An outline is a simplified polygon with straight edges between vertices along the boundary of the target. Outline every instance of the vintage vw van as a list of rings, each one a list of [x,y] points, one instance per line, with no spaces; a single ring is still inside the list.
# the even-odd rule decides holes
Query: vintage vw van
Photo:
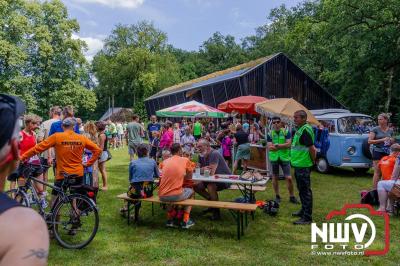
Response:
[[[317,170],[322,173],[327,173],[331,167],[350,167],[359,173],[365,173],[372,166],[371,155],[367,141],[369,132],[375,125],[371,117],[367,115],[355,113],[342,109],[325,109],[321,110],[310,110],[319,121],[323,127],[328,129],[329,133],[329,138],[330,144],[326,154],[319,156],[317,160]]]

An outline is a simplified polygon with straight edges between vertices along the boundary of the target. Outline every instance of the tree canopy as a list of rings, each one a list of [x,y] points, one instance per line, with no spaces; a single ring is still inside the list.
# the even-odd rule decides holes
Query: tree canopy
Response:
[[[396,104],[400,97],[400,6],[397,0],[380,1],[376,0],[311,0],[303,2],[292,8],[281,6],[271,10],[264,24],[255,29],[255,34],[239,40],[230,35],[224,35],[217,31],[200,45],[198,51],[185,51],[168,44],[167,34],[154,26],[151,22],[143,21],[130,25],[116,25],[105,41],[104,47],[95,57],[90,66],[82,54],[86,44],[72,35],[80,30],[77,21],[68,17],[67,10],[60,0],[46,1],[0,1],[0,91],[22,96],[27,103],[29,110],[44,114],[51,104],[73,104],[83,116],[97,118],[107,109],[111,98],[115,98],[115,106],[132,108],[141,115],[145,116],[144,99],[166,87],[240,64],[247,61],[279,52],[283,52],[352,111],[375,115],[381,112],[400,114],[400,107]],[[94,74],[97,82],[93,83],[91,78]],[[400,122],[400,115],[394,121]]]
[[[71,102],[81,116],[88,116],[89,112],[93,111],[96,105],[96,98],[94,92],[90,90],[91,82],[89,75],[89,66],[83,54],[86,45],[83,41],[73,38],[72,34],[79,31],[78,21],[68,18],[68,11],[61,1],[57,0],[47,2],[15,0],[16,1],[0,1],[0,91],[20,96],[26,101],[29,112],[34,112],[45,115],[52,104],[64,105]]]

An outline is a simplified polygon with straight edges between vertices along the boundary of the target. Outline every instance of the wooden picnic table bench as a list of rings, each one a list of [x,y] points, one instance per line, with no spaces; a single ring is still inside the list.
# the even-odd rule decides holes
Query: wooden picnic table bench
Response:
[[[235,219],[237,224],[237,237],[240,241],[240,237],[244,235],[244,228],[248,226],[248,219],[247,214],[255,212],[257,208],[257,204],[242,203],[215,201],[199,200],[193,199],[189,199],[177,202],[169,202],[161,201],[158,196],[155,196],[148,198],[133,199],[129,197],[124,193],[117,196],[117,198],[123,200],[127,201],[128,205],[128,226],[130,223],[130,214],[132,207],[134,210],[134,218],[137,223],[139,216],[140,202],[148,202],[152,203],[152,215],[153,213],[153,203],[159,203],[168,204],[184,206],[192,206],[205,207],[212,208],[225,209],[229,210]]]

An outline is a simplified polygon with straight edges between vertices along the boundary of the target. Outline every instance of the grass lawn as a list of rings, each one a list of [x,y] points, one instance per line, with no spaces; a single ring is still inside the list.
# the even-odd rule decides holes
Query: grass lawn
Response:
[[[228,211],[222,211],[223,220],[216,222],[211,222],[201,214],[201,208],[194,208],[192,212],[196,225],[189,230],[173,229],[165,228],[165,212],[155,204],[155,216],[151,216],[151,204],[143,204],[140,224],[128,226],[125,219],[118,215],[122,202],[116,199],[116,195],[126,191],[128,186],[127,173],[129,159],[126,150],[113,151],[113,159],[108,162],[108,168],[110,188],[108,192],[99,192],[98,201],[100,212],[100,225],[98,233],[92,243],[83,250],[65,250],[52,240],[49,258],[49,265],[241,265],[351,265],[390,265],[399,264],[400,260],[399,247],[399,218],[395,217],[390,221],[391,231],[390,252],[384,256],[367,257],[357,256],[316,256],[310,254],[310,226],[292,226],[293,219],[290,214],[299,209],[299,205],[294,205],[288,202],[288,195],[284,180],[280,182],[282,201],[278,216],[270,217],[258,210],[256,214],[255,221],[251,221],[241,241],[236,241],[236,224]],[[346,203],[359,203],[359,191],[371,185],[372,176],[357,176],[351,171],[337,170],[335,175],[322,175],[312,172],[312,185],[314,196],[314,220],[321,223],[330,210],[339,209]],[[220,195],[221,200],[231,200],[241,195],[239,191],[223,191]],[[273,199],[272,184],[268,183],[266,192],[257,194],[257,199]],[[381,232],[381,224],[376,231]]]

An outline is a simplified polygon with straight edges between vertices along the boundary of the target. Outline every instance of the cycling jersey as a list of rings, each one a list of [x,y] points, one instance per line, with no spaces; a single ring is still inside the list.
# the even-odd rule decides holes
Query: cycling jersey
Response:
[[[0,215],[9,209],[10,209],[14,207],[19,207],[20,205],[15,201],[10,198],[4,193],[0,193]]]
[[[56,180],[60,180],[64,179],[63,173],[66,173],[71,175],[74,174],[82,177],[84,173],[84,168],[82,164],[82,158],[85,148],[91,151],[93,154],[92,158],[86,163],[89,167],[96,161],[101,153],[101,149],[94,143],[84,136],[76,133],[71,130],[66,131],[61,133],[55,133],[22,155],[21,160],[23,161],[52,147],[55,148],[57,171],[56,169]]]

